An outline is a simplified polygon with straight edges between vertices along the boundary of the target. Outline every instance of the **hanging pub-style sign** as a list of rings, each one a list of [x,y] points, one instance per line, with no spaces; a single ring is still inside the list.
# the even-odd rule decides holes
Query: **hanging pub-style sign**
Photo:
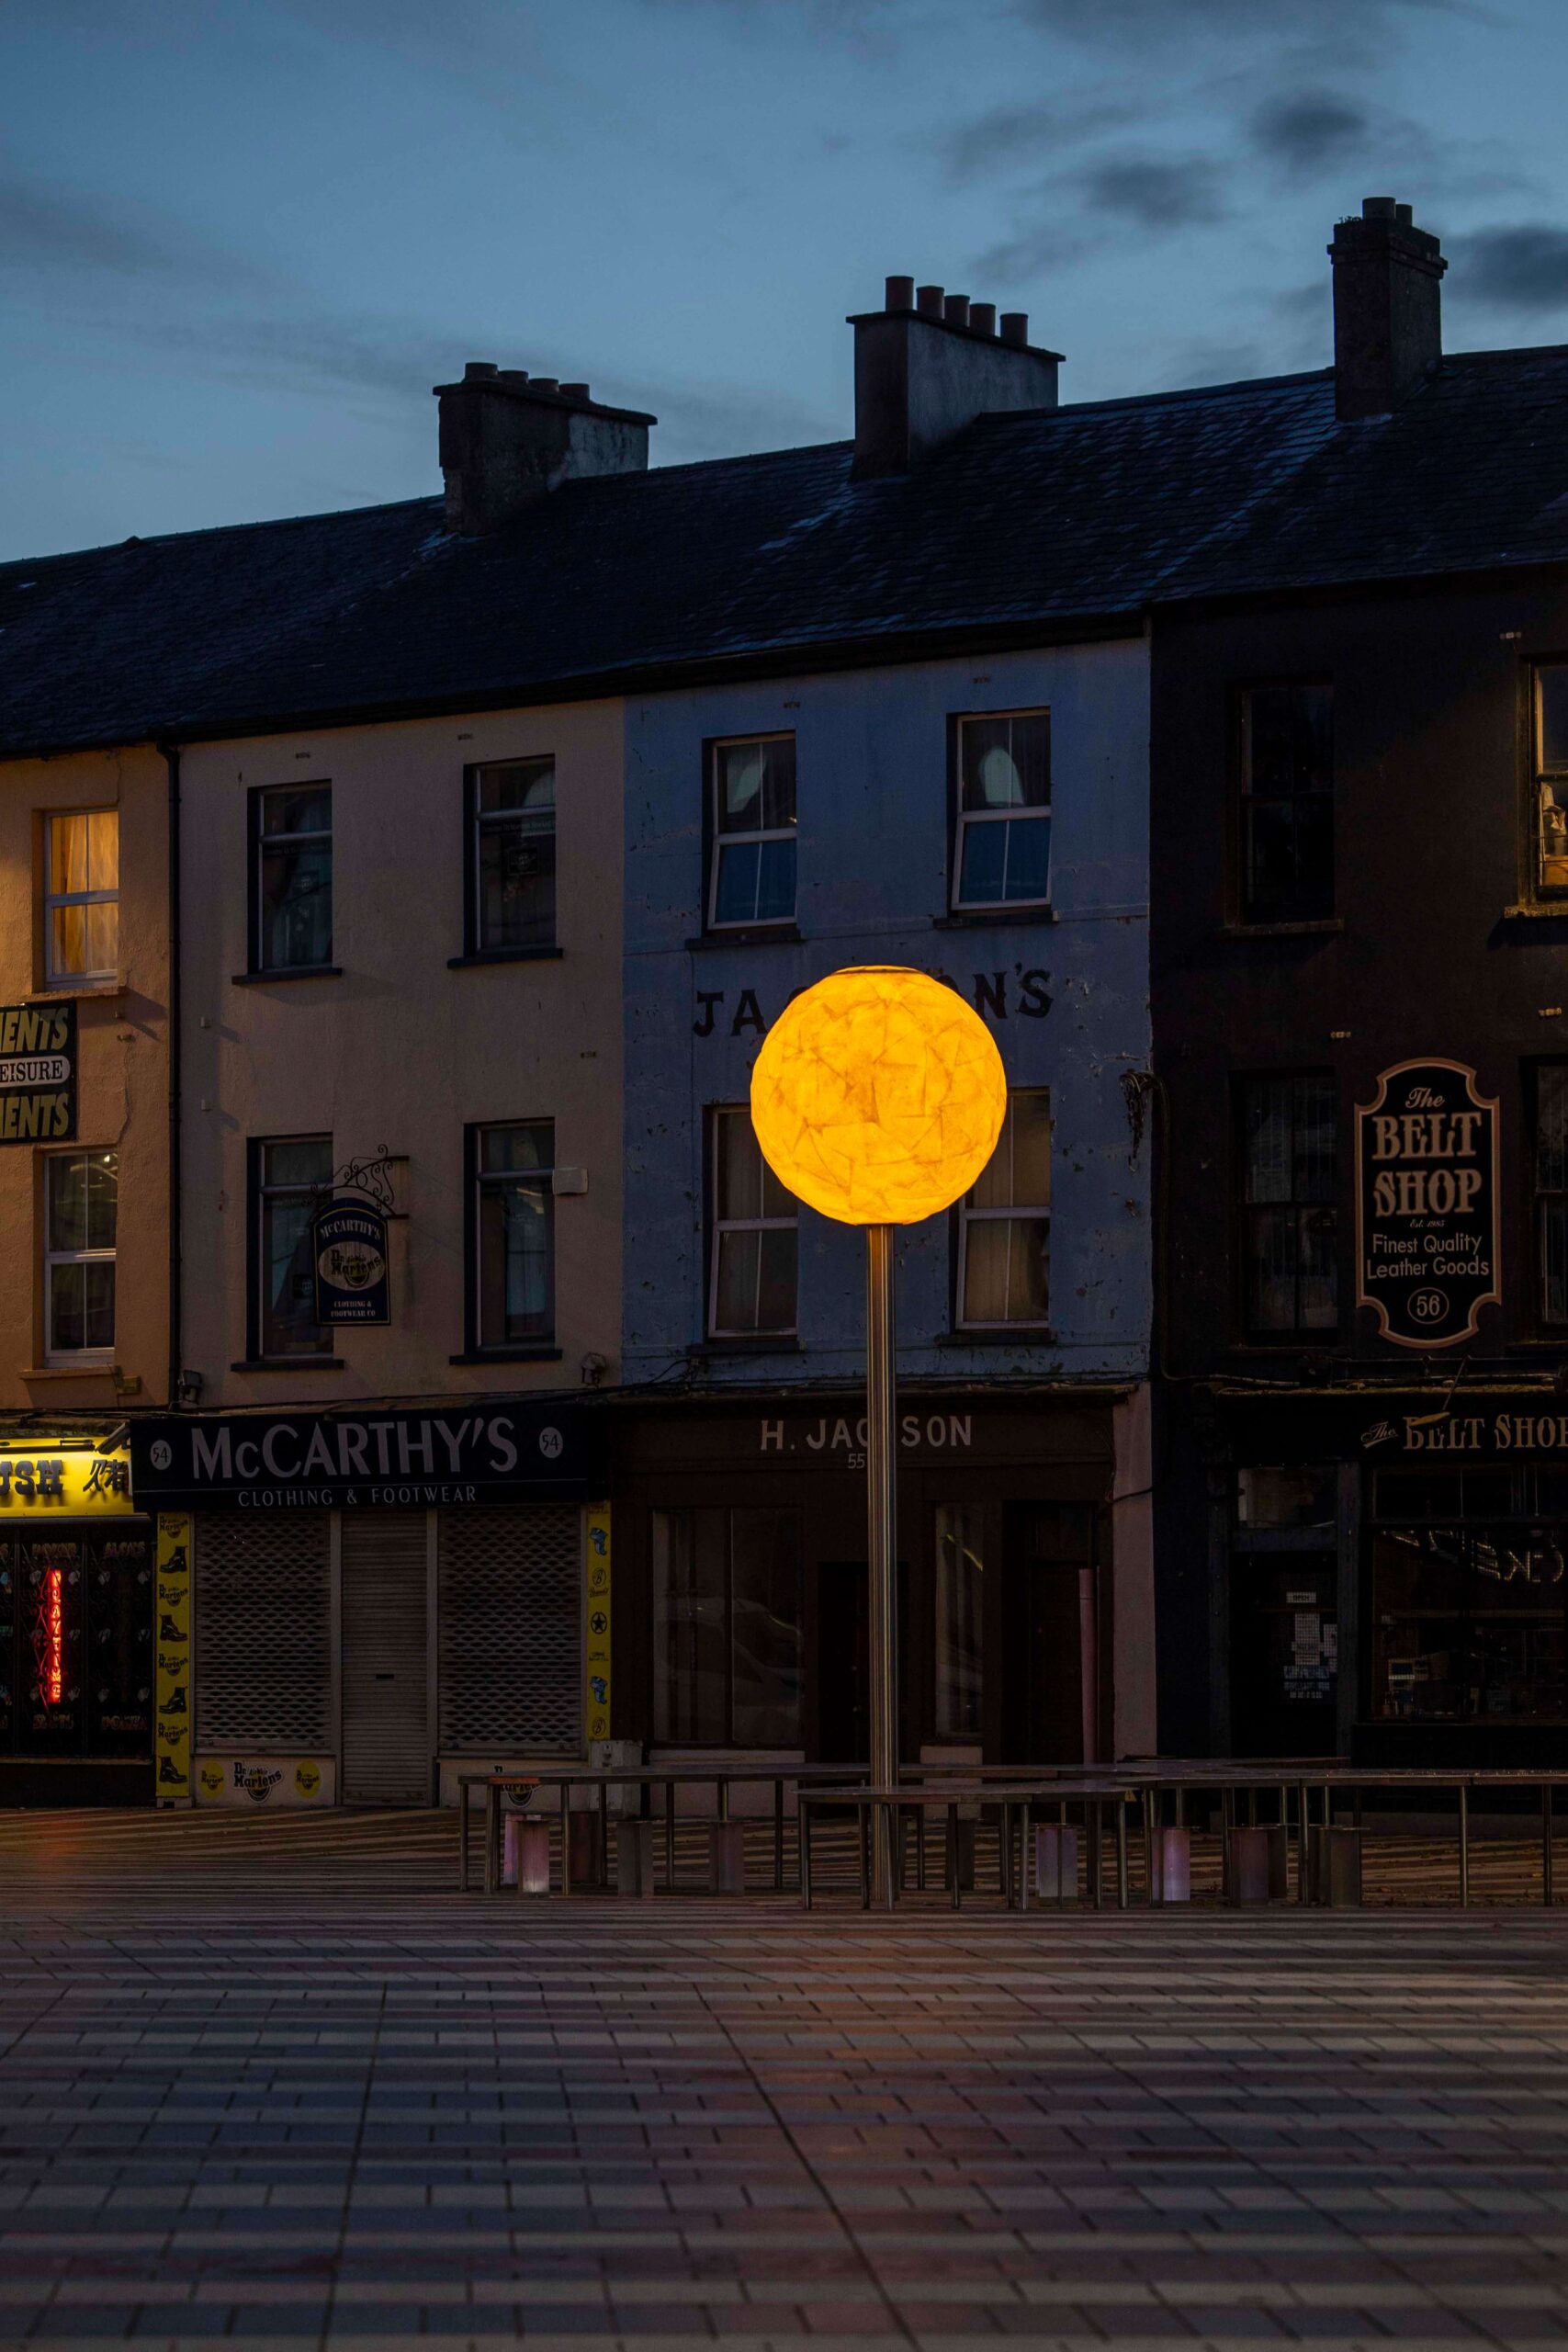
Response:
[[[54,1143],[73,1139],[77,1130],[77,1009],[73,1001],[55,1004],[0,1006],[0,1144]]]
[[[1436,1057],[1407,1061],[1381,1073],[1374,1101],[1356,1107],[1358,1305],[1371,1306],[1379,1318],[1379,1335],[1400,1346],[1421,1350],[1445,1347],[1475,1336],[1480,1307],[1500,1301],[1498,1253],[1498,1103],[1478,1093],[1472,1069]]]
[[[323,1202],[317,1211],[314,1224],[316,1319],[321,1325],[387,1325],[389,1320],[387,1218],[383,1209],[359,1194],[342,1194]]]

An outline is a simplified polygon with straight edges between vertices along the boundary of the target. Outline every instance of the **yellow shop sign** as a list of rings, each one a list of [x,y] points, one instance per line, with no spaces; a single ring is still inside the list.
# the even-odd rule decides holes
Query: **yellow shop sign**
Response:
[[[47,1515],[59,1518],[105,1514],[130,1514],[133,1510],[129,1453],[121,1448],[107,1455],[95,1450],[64,1452],[58,1442],[40,1441],[0,1449],[0,1523],[9,1517]]]

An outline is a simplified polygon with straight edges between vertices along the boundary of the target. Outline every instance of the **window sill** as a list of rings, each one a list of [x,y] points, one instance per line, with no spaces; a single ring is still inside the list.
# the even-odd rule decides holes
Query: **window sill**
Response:
[[[1012,925],[1053,924],[1059,919],[1051,904],[1040,902],[1023,902],[1014,906],[954,910],[931,919],[931,927],[941,930],[998,927]]]
[[[270,1358],[264,1357],[234,1361],[228,1368],[235,1373],[322,1371],[344,1368],[345,1360],[336,1355],[311,1355],[301,1354]]]
[[[265,985],[326,977],[342,977],[343,967],[328,964],[252,971],[231,975],[231,984],[243,987]]]
[[[1058,1344],[1059,1335],[1050,1327],[1028,1325],[1010,1327],[992,1326],[942,1332],[937,1335],[932,1344],[942,1349],[1000,1348],[1027,1349]]]
[[[1319,936],[1341,933],[1346,930],[1345,919],[1334,917],[1304,921],[1270,923],[1225,922],[1221,927],[1222,937],[1240,940],[1303,936]]]
[[[686,1352],[688,1359],[747,1357],[761,1354],[799,1354],[803,1352],[802,1343],[796,1335],[758,1334],[745,1337],[716,1337],[688,1346]]]
[[[454,969],[517,963],[561,960],[565,952],[558,945],[528,946],[475,951],[447,959],[447,968]]]
[[[689,953],[733,947],[749,947],[771,944],[800,944],[804,936],[796,923],[793,922],[717,929],[686,940],[682,944]]]
[[[118,1368],[112,1356],[89,1356],[75,1363],[54,1362],[39,1366],[24,1367],[18,1375],[28,1382],[98,1377],[118,1377]]]
[[[1517,902],[1507,905],[1502,910],[1501,921],[1533,920],[1560,921],[1568,920],[1568,897],[1559,900],[1547,900],[1536,902]]]
[[[560,1362],[564,1351],[558,1347],[548,1344],[467,1351],[448,1357],[449,1363],[455,1366],[471,1366],[534,1362]]]
[[[22,1001],[30,1004],[68,1001],[86,1001],[118,997],[126,993],[129,983],[123,974],[111,979],[84,980],[66,978],[26,993]]]

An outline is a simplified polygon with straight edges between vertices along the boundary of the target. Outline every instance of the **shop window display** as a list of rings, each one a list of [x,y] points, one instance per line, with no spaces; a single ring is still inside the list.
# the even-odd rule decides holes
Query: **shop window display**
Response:
[[[1409,1516],[1410,1523],[1380,1525],[1373,1537],[1372,1712],[1386,1721],[1561,1722],[1565,1714],[1564,1602],[1568,1599],[1563,1530],[1538,1511],[1556,1501],[1562,1475],[1512,1467],[1384,1476],[1379,1479],[1379,1517]]]

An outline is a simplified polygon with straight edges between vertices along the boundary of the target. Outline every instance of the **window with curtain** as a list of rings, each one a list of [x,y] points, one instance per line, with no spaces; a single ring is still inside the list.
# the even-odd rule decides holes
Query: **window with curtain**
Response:
[[[483,954],[556,944],[556,782],[553,758],[482,764],[471,772],[472,927],[468,951]]]
[[[796,790],[795,741],[793,733],[716,742],[710,747],[711,861],[708,899],[708,927],[720,929],[793,922],[795,915],[796,854]]]
[[[255,922],[252,968],[258,972],[308,970],[333,963],[333,847],[331,784],[320,781],[260,789],[252,795],[253,902]]]
[[[1051,820],[1050,716],[1044,709],[965,718],[958,722],[958,786],[952,905],[957,910],[1046,903],[1049,898]]]
[[[959,1210],[958,1320],[961,1327],[1047,1323],[1049,1301],[1051,1111],[1048,1089],[1010,1091],[1003,1127],[993,1156]]]
[[[747,1106],[717,1106],[710,1114],[708,1334],[718,1338],[790,1334],[796,1329],[798,1204],[762,1159]]]
[[[118,810],[100,808],[50,815],[46,828],[45,965],[49,982],[111,979],[117,976],[118,957]]]
[[[253,1144],[251,1160],[256,1285],[252,1312],[252,1356],[268,1359],[331,1353],[332,1332],[316,1322],[314,1220],[317,1205],[331,1185],[333,1147],[330,1135],[260,1139]]]
[[[472,1253],[474,1274],[473,1341],[478,1350],[503,1350],[522,1344],[549,1342],[555,1334],[554,1202],[553,1182],[554,1125],[547,1120],[481,1126],[473,1131]]]

